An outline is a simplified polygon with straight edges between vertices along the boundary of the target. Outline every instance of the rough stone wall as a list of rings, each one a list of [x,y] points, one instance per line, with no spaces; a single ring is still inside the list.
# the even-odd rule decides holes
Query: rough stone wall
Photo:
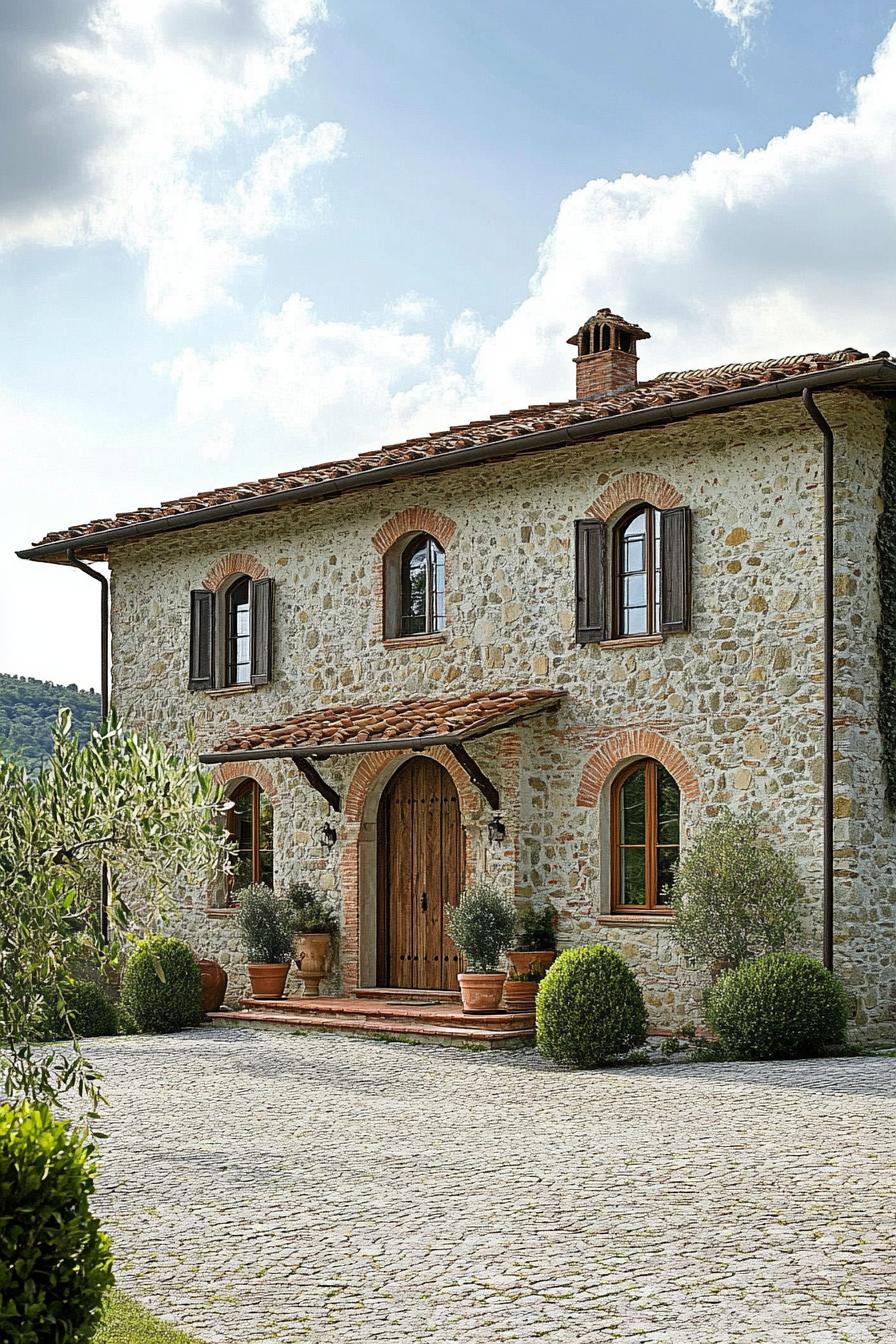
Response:
[[[126,721],[180,745],[192,720],[202,747],[211,747],[237,725],[277,720],[308,706],[494,686],[541,685],[568,692],[561,709],[474,745],[504,792],[509,833],[500,852],[486,844],[484,810],[471,823],[471,854],[521,896],[548,894],[561,910],[561,941],[567,946],[599,937],[619,947],[639,971],[656,1025],[671,1026],[699,1015],[699,979],[679,962],[669,926],[653,918],[609,918],[606,789],[593,807],[578,803],[581,775],[591,755],[622,729],[651,730],[682,753],[700,788],[683,807],[685,836],[724,806],[762,809],[797,857],[807,884],[803,937],[813,951],[820,945],[821,538],[820,437],[797,404],[787,402],[535,455],[504,464],[469,468],[119,547],[112,556],[113,700]],[[893,1016],[893,973],[887,950],[894,909],[881,922],[881,873],[891,889],[896,837],[883,805],[875,701],[876,582],[873,553],[874,510],[883,434],[882,411],[860,395],[829,393],[817,399],[836,427],[838,462],[838,956],[868,1035]],[[666,481],[694,511],[692,630],[643,647],[576,646],[574,639],[573,525],[614,480],[639,471]],[[271,685],[236,694],[190,693],[187,688],[189,593],[230,552],[249,552],[275,577],[275,676]],[[379,605],[381,557],[372,539],[395,513],[427,507],[457,524],[447,550],[447,623],[444,638],[383,645]],[[359,832],[342,821],[337,848],[325,855],[315,837],[326,807],[288,763],[271,763],[279,795],[275,824],[278,880],[316,874],[337,894],[346,850]],[[183,893],[182,927],[200,952],[220,956],[235,974],[240,964],[231,923],[203,915],[204,895]],[[357,761],[344,757],[326,762],[323,771],[344,797]]]

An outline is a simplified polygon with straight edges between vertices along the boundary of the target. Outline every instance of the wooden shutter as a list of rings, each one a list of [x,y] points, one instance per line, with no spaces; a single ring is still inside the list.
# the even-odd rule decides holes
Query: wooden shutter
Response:
[[[190,631],[189,690],[208,690],[213,688],[215,683],[215,642],[214,637],[215,615],[215,594],[205,589],[190,591]]]
[[[686,631],[690,629],[691,600],[691,509],[684,506],[660,512],[661,577],[661,629],[663,633]]]
[[[603,640],[606,636],[607,616],[607,531],[605,522],[595,519],[576,520],[576,641],[582,644]]]
[[[251,682],[255,685],[267,684],[272,680],[273,646],[273,579],[252,580],[250,602],[252,651]]]

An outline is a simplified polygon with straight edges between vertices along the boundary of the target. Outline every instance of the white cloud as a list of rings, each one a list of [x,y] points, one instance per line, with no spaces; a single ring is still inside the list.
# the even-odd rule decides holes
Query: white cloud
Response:
[[[741,69],[744,55],[752,45],[753,26],[770,12],[772,0],[696,0],[697,4],[725,20],[736,32],[738,39],[738,45],[730,60],[735,69]]]
[[[194,317],[211,304],[226,301],[235,276],[258,260],[250,246],[296,218],[298,181],[305,172],[338,156],[344,135],[341,127],[328,122],[307,130],[288,117],[274,120],[264,114],[268,98],[296,75],[311,51],[307,30],[326,13],[319,0],[99,0],[95,7],[71,0],[82,20],[61,37],[46,27],[22,40],[16,64],[34,78],[17,96],[9,142],[18,192],[8,191],[0,206],[0,248],[31,242],[60,246],[112,240],[145,259],[147,304],[153,316],[168,323]],[[72,117],[82,119],[63,166],[51,159],[52,144],[30,144],[34,125],[61,127]],[[23,163],[30,149],[48,159],[46,191],[41,193]],[[249,166],[233,166],[236,135],[255,150]],[[65,170],[66,191],[50,189]]]
[[[464,311],[448,327],[444,347],[389,314],[372,321],[321,322],[306,299],[294,295],[279,312],[264,316],[253,339],[213,353],[187,351],[165,368],[176,384],[181,418],[200,428],[224,419],[236,426],[238,443],[246,425],[281,427],[283,466],[360,449],[517,406],[571,396],[574,374],[565,338],[589,315],[605,304],[648,327],[654,338],[642,348],[642,373],[855,344],[872,352],[896,342],[896,269],[888,262],[896,243],[896,27],[876,52],[872,73],[858,83],[850,115],[823,115],[750,153],[704,153],[683,173],[666,177],[634,176],[593,180],[563,200],[525,298],[504,322],[487,334],[474,316]],[[472,365],[455,359],[475,348]]]

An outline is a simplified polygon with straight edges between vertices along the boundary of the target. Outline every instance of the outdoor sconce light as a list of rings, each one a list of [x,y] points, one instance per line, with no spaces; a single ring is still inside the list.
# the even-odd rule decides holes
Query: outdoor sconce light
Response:
[[[321,845],[325,852],[329,852],[335,845],[338,838],[337,831],[330,821],[325,821],[322,825],[319,832],[319,840]]]
[[[488,824],[488,837],[490,844],[496,846],[502,843],[506,835],[506,827],[499,813],[494,813]]]

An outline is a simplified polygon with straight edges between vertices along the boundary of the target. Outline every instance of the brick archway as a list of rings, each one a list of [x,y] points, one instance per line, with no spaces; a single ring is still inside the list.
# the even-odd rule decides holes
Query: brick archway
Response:
[[[577,806],[594,808],[598,805],[606,783],[617,768],[626,762],[641,757],[649,757],[660,762],[674,778],[684,799],[691,802],[699,797],[700,789],[698,777],[682,752],[656,731],[648,729],[628,729],[613,734],[592,754],[585,766],[581,778],[577,798]]]
[[[346,822],[360,823],[363,819],[366,804],[371,788],[387,768],[404,759],[411,759],[412,753],[395,750],[364,754],[352,777],[346,795],[343,814]],[[480,796],[453,756],[446,748],[438,746],[420,753],[433,759],[446,769],[458,791],[462,814],[467,817],[478,810]]]
[[[343,815],[345,841],[340,866],[340,884],[343,912],[342,967],[345,992],[351,994],[358,988],[361,978],[361,928],[365,924],[365,948],[371,936],[369,919],[365,922],[365,913],[375,896],[376,866],[376,807],[388,780],[401,763],[413,758],[414,753],[398,750],[365,754],[356,769],[346,792]],[[475,869],[475,849],[469,827],[480,809],[480,795],[445,747],[436,747],[423,753],[445,768],[458,790],[465,843],[465,881],[472,881]]]
[[[656,474],[647,472],[627,473],[610,482],[586,511],[586,515],[607,522],[626,505],[643,502],[662,510],[680,506],[683,498],[681,492],[669,482]]]
[[[212,776],[215,782],[225,787],[230,783],[247,779],[255,780],[274,806],[279,804],[278,792],[272,776],[267,768],[259,762],[252,761],[240,762],[231,761],[220,764],[214,769]]]
[[[372,541],[375,548],[380,555],[384,555],[401,537],[418,532],[429,533],[444,549],[449,545],[456,531],[456,523],[446,516],[426,507],[416,506],[398,512],[388,519],[373,536]]]
[[[230,553],[217,561],[203,581],[203,586],[210,591],[216,591],[227,578],[240,574],[255,580],[259,580],[268,577],[268,571],[255,556],[248,553]]]

